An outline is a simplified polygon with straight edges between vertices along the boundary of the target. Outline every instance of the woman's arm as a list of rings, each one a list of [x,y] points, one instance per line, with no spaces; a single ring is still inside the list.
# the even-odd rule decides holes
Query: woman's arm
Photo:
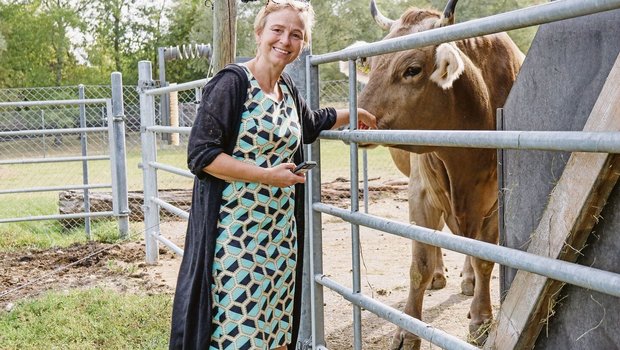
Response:
[[[252,164],[243,162],[236,159],[225,153],[220,153],[209,165],[203,168],[203,171],[223,180],[230,181],[234,181],[253,182],[267,184],[272,186],[283,187],[291,186],[297,183],[305,183],[305,176],[295,174],[291,171],[295,168],[295,163],[283,163],[270,168],[265,168]]]

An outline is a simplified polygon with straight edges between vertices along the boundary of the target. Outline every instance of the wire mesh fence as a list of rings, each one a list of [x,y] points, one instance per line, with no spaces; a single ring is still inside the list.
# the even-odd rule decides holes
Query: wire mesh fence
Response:
[[[104,188],[110,181],[110,161],[102,158],[109,155],[109,144],[107,132],[87,133],[80,132],[10,136],[0,136],[0,193],[2,197],[0,215],[0,221],[10,218],[82,212],[88,204],[90,212],[103,212],[112,210],[112,194],[109,188]],[[86,127],[108,127],[106,104],[95,104],[82,107],[74,105],[7,107],[0,107],[0,132],[63,129]],[[127,180],[131,213],[130,218],[134,221],[141,221],[142,189],[139,93],[136,86],[124,86],[123,91],[126,137]],[[157,125],[169,124],[173,126],[190,127],[195,119],[201,94],[200,89],[171,93],[169,115],[162,119],[159,109],[160,101],[156,100]],[[79,99],[80,86],[10,89],[0,89],[0,102],[67,100]],[[186,169],[187,134],[161,134],[158,142],[157,157],[159,162]],[[348,103],[348,80],[321,81],[321,106],[332,106],[338,108],[346,108]],[[386,150],[380,150],[369,153],[372,164],[368,169],[369,179],[386,180],[401,176],[392,164]],[[191,190],[191,179],[187,179],[165,172],[158,172],[158,189],[163,195],[178,196],[178,191]],[[84,189],[14,193],[15,189],[50,188],[82,185],[86,182],[90,185],[103,187],[89,190],[86,196],[90,203],[84,204]],[[347,146],[340,142],[325,142],[325,163],[332,163],[333,156],[338,158],[347,154]],[[324,180],[328,185],[348,180],[349,168],[333,169],[327,167],[323,173]],[[84,98],[89,99],[110,98],[111,86],[83,86]],[[29,160],[42,159],[69,158],[80,156],[99,157],[85,162],[81,161],[36,163]],[[56,223],[61,230],[84,227],[86,219],[69,219]],[[80,121],[80,108],[83,108],[83,122]],[[175,217],[170,216],[161,218],[166,221]],[[35,226],[43,224],[27,223]],[[86,168],[87,180],[84,174]]]

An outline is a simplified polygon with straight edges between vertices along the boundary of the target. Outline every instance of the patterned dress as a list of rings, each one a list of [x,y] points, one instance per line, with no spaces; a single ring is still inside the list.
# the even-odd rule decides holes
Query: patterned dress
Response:
[[[291,342],[297,251],[296,226],[294,214],[294,186],[281,188],[261,184],[233,181],[224,189],[218,224],[218,237],[216,242],[213,269],[213,330],[210,349],[273,349]],[[263,167],[272,167],[285,162],[290,162],[301,140],[301,130],[294,101],[286,85],[280,82],[283,99],[278,103],[265,95],[248,69],[244,66],[250,81],[248,96],[242,116],[236,145],[232,156],[236,159]]]

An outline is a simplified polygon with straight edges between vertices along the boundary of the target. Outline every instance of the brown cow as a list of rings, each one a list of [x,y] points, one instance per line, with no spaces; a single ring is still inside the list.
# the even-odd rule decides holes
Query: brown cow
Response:
[[[359,106],[377,115],[379,129],[394,130],[424,129],[429,130],[496,130],[495,110],[504,105],[523,60],[524,56],[505,32],[454,42],[371,57],[367,61],[370,71],[366,85],[359,98]],[[491,243],[498,243],[498,201],[496,151],[491,149],[451,148],[410,146],[401,145],[391,149],[392,157],[399,169],[410,176],[409,189],[410,221],[417,225],[439,230],[446,224],[453,233]],[[470,340],[480,343],[485,337],[484,330],[493,318],[490,294],[490,279],[494,263],[475,258],[468,258],[465,264],[462,286],[463,292],[473,296],[470,308]],[[446,285],[440,249],[413,241],[413,254],[410,270],[410,290],[405,312],[421,320],[424,292],[427,287],[440,288]],[[373,0],[371,10],[376,21],[390,31],[386,39],[428,30],[453,23],[455,1],[451,0],[443,14],[432,10],[409,9],[396,21],[389,20],[379,13]],[[401,329],[397,329],[391,349],[419,349],[421,339]]]

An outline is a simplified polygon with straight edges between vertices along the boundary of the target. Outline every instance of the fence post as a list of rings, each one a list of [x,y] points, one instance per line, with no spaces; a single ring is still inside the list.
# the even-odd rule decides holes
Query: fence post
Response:
[[[124,109],[122,75],[120,72],[112,72],[111,77],[112,101],[112,111],[111,116],[113,144],[112,143],[114,157],[110,160],[114,161],[112,165],[113,171],[113,198],[116,198],[115,204],[113,210],[118,219],[119,231],[120,238],[124,239],[128,238],[129,226],[129,216],[128,193],[126,162],[125,118]]]
[[[82,157],[86,157],[88,154],[88,137],[86,132],[80,133],[81,153]],[[84,104],[79,105],[79,120],[80,128],[84,129],[87,127],[86,120],[86,108]],[[83,180],[83,185],[88,185],[89,181],[89,173],[88,162],[85,158],[82,162]],[[83,191],[84,213],[90,213],[90,206],[89,189],[85,188]],[[91,233],[91,221],[90,217],[85,217],[84,220],[86,236],[88,240],[92,240]],[[83,84],[78,85],[78,95],[80,100],[85,99],[85,89]]]
[[[155,125],[155,110],[154,97],[145,93],[150,88],[154,85],[152,78],[152,67],[150,61],[140,61],[138,65],[139,77],[138,87],[140,96],[140,106],[142,161],[144,196],[144,203],[143,207],[145,230],[146,262],[149,264],[155,264],[158,260],[158,243],[155,237],[160,235],[160,229],[159,206],[151,200],[157,196],[157,174],[155,169],[150,164],[156,160],[156,137],[155,133],[146,129]]]

